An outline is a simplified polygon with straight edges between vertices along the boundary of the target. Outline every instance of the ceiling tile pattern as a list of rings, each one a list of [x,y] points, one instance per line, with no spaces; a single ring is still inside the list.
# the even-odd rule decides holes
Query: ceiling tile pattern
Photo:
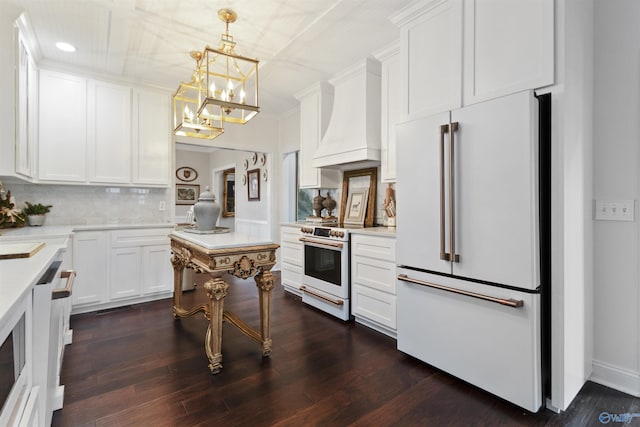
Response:
[[[190,50],[201,50],[207,45],[217,47],[226,25],[216,16],[220,8],[233,8],[238,14],[238,20],[230,25],[230,33],[237,43],[236,53],[260,59],[260,99],[263,112],[277,115],[296,106],[294,94],[319,80],[326,80],[336,73],[399,38],[399,30],[387,18],[411,0],[231,0],[225,1],[187,0],[2,0],[13,1],[23,9],[34,34],[43,60],[75,69],[158,86],[173,92],[179,82],[190,78],[194,62],[189,56]],[[60,52],[54,46],[58,40],[74,44],[79,50],[73,54]]]

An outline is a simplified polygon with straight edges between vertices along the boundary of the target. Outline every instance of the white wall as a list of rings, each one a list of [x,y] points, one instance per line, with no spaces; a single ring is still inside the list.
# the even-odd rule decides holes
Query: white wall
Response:
[[[639,161],[638,144],[639,100],[640,2],[633,0],[595,1],[595,85],[594,167],[595,171],[594,196],[596,200],[638,199]],[[606,385],[640,396],[640,308],[638,247],[640,243],[636,203],[636,220],[631,222],[594,221],[594,250],[595,312],[593,380]]]
[[[190,167],[196,170],[198,174],[197,178],[193,181],[185,182],[180,180],[174,175],[173,179],[176,184],[184,184],[191,185],[195,184],[200,186],[200,192],[204,191],[206,187],[211,185],[211,178],[210,174],[211,170],[209,164],[209,153],[204,151],[198,151],[176,150],[175,157],[175,170],[181,167]],[[175,208],[175,216],[177,222],[184,222],[186,214],[189,209],[193,205],[177,205],[174,200],[172,203]]]

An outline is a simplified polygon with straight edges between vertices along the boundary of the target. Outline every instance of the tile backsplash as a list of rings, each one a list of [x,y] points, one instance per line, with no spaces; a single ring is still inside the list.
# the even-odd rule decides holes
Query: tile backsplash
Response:
[[[173,206],[169,189],[126,187],[71,186],[5,183],[5,191],[10,190],[18,208],[23,208],[25,201],[53,206],[47,216],[46,225],[140,224],[147,223],[163,223],[172,221],[171,210]],[[162,201],[166,207],[164,211],[158,210]]]

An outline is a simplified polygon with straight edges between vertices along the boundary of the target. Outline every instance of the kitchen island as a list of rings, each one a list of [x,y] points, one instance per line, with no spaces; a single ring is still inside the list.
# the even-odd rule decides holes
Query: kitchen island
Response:
[[[274,279],[271,270],[276,261],[276,249],[280,246],[270,241],[257,239],[241,233],[195,234],[183,231],[172,231],[170,235],[172,256],[171,260],[174,271],[174,283],[173,314],[176,319],[192,316],[203,311],[209,323],[205,339],[205,349],[211,373],[219,373],[222,367],[222,329],[223,319],[235,326],[246,335],[262,345],[262,354],[265,358],[271,354],[270,321],[271,294],[274,284]],[[224,311],[223,304],[229,285],[221,277],[226,273],[243,279],[254,278],[259,291],[260,332],[253,329],[232,312]],[[183,273],[185,268],[190,268],[199,273],[207,273],[211,277],[204,285],[208,300],[206,304],[199,305],[186,309],[182,307]]]

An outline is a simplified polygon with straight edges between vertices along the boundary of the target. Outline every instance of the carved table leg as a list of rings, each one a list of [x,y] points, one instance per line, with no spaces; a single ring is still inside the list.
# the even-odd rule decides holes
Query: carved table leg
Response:
[[[222,365],[222,355],[221,351],[223,318],[223,302],[228,290],[229,285],[219,277],[214,277],[203,284],[206,291],[209,302],[209,325],[205,340],[205,351],[210,363],[208,367],[213,375],[221,371]]]
[[[272,340],[270,338],[270,325],[271,299],[272,291],[274,284],[274,279],[272,273],[269,271],[264,271],[255,276],[256,284],[259,290],[260,325],[260,332],[263,346],[262,353],[263,357],[268,357],[271,353]]]
[[[172,308],[174,318],[179,318],[178,313],[181,309],[182,286],[183,272],[185,268],[188,264],[191,256],[190,252],[186,248],[181,248],[181,250],[174,250],[171,258],[171,262],[173,266],[174,274],[173,310]]]

